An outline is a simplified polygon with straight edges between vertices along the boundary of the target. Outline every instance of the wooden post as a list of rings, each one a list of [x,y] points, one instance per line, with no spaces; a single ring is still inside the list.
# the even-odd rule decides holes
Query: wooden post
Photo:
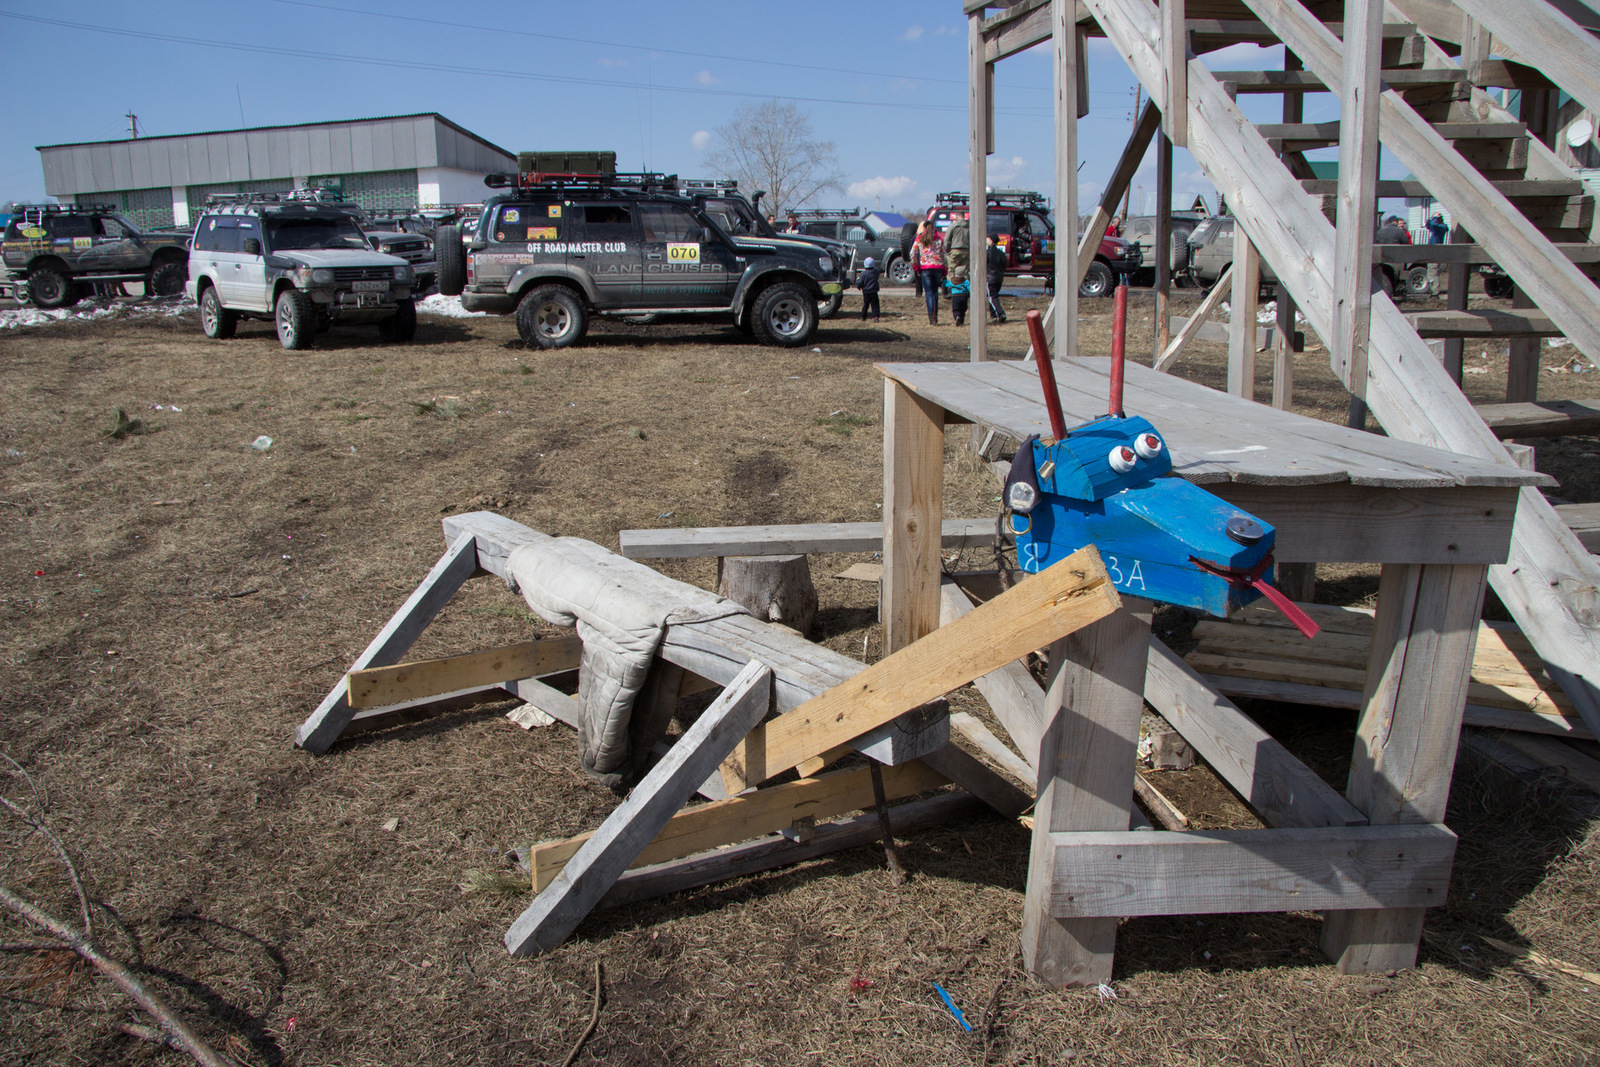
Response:
[[[1294,374],[1296,307],[1287,286],[1279,283],[1276,287],[1277,317],[1273,353],[1272,405],[1281,410],[1292,410]],[[1284,93],[1282,100],[1282,117],[1285,124],[1303,122],[1305,93]],[[1284,63],[1285,71],[1296,71],[1304,68],[1298,56],[1286,49]],[[1281,157],[1288,161],[1289,155]]]
[[[1449,310],[1466,310],[1468,306],[1468,291],[1473,273],[1466,261],[1450,263],[1447,268],[1447,286],[1446,305]],[[1455,337],[1444,339],[1443,365],[1449,376],[1458,387],[1462,385],[1464,369],[1464,337]],[[1459,224],[1451,228],[1450,243],[1460,243],[1466,241],[1466,231]]]
[[[1510,340],[1505,398],[1507,402],[1534,402],[1537,398],[1539,381],[1538,377],[1542,339],[1537,337],[1518,337]],[[1513,309],[1524,310],[1533,309],[1535,305],[1519,285],[1514,289],[1512,303]]]
[[[1174,141],[1163,135],[1157,144],[1157,196],[1156,227],[1154,244],[1156,297],[1154,315],[1153,362],[1157,360],[1170,342],[1171,324],[1170,295],[1172,280],[1172,174]]]
[[[986,63],[981,27],[984,11],[980,9],[969,15],[968,49],[969,55],[969,231],[970,253],[969,275],[970,297],[968,316],[970,359],[975,362],[987,359],[987,282],[986,159],[991,133],[989,126],[992,103],[993,64]]]
[[[786,625],[804,635],[808,634],[816,614],[818,601],[809,566],[809,557],[804,554],[736,556],[719,557],[717,594],[737,603],[765,621]]]
[[[1489,59],[1491,46],[1491,36],[1488,30],[1470,15],[1463,13],[1461,36],[1462,48],[1459,61],[1473,85],[1479,84],[1483,76],[1484,63]]]
[[[1022,941],[1025,965],[1039,980],[1056,987],[1104,982],[1111,978],[1117,918],[1057,919],[1050,914],[1055,868],[1052,831],[1128,830],[1149,642],[1150,603],[1126,599],[1121,610],[1051,646],[1050,659],[1055,675],[1046,698],[1051,718],[1040,747],[1037,802],[1024,907]]]
[[[885,379],[884,455],[885,459],[883,618],[885,648],[891,652],[909,644],[938,627],[943,473],[943,409],[931,404],[891,379]]]
[[[1385,564],[1382,573],[1366,685],[1347,792],[1348,799],[1375,825],[1443,822],[1486,585],[1486,570],[1482,565]],[[1383,972],[1413,966],[1425,914],[1420,908],[1330,912],[1325,920],[1322,947],[1343,973]]]
[[[1076,356],[1079,275],[1076,260],[1070,253],[1078,247],[1078,142],[1079,90],[1077,4],[1071,0],[1051,0],[1052,35],[1054,54],[1055,181],[1056,253],[1054,263],[1054,359],[1067,359]]]
[[[1235,219],[1229,340],[1228,393],[1254,400],[1255,381],[1257,324],[1256,320],[1260,285],[1260,254],[1239,220]]]
[[[1162,0],[1160,7],[1161,27],[1160,47],[1163,58],[1163,94],[1160,106],[1163,114],[1163,128],[1167,139],[1174,145],[1182,147],[1187,145],[1187,79],[1188,45],[1185,0]]]
[[[1368,345],[1373,271],[1372,255],[1377,207],[1375,192],[1379,160],[1379,71],[1381,67],[1383,0],[1345,0],[1337,211],[1333,281],[1331,356],[1333,367],[1354,397],[1365,402],[1367,388]]]

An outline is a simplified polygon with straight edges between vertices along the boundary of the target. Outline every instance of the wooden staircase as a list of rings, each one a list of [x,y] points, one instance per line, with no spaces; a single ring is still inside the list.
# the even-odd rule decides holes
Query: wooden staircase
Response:
[[[1499,8],[1536,9],[1527,29],[1507,26],[1505,41],[1491,0],[1400,0],[1388,3],[1372,46],[1346,58],[1342,30],[1343,3],[1266,0],[1204,4],[1206,19],[1186,18],[1181,0],[1083,0],[1078,5],[1080,28],[1105,35],[1125,57],[1153,100],[1182,99],[1187,147],[1228,202],[1250,240],[1316,332],[1327,340],[1335,368],[1392,437],[1512,464],[1506,449],[1459,389],[1461,343],[1467,337],[1509,338],[1513,344],[1508,402],[1535,401],[1540,338],[1562,336],[1591,363],[1600,360],[1600,252],[1594,198],[1541,137],[1554,132],[1543,116],[1538,130],[1491,99],[1482,85],[1538,85],[1543,75],[1514,60],[1490,60],[1490,32],[1498,54],[1576,56],[1579,61],[1540,65],[1563,90],[1592,107],[1600,105],[1600,44],[1592,33],[1541,0]],[[1377,127],[1365,149],[1375,154],[1378,140],[1415,174],[1414,181],[1373,183],[1358,195],[1370,198],[1427,192],[1448,208],[1460,229],[1451,245],[1373,246],[1335,229],[1338,184],[1314,179],[1300,152],[1341,143],[1339,123],[1252,124],[1235,105],[1239,93],[1343,92],[1346,72],[1362,57],[1378,64],[1375,81],[1358,78],[1376,97]],[[1600,564],[1537,489],[1523,489],[1510,560],[1491,569],[1490,582],[1591,729],[1600,732]],[[1450,308],[1408,317],[1380,292],[1372,294],[1362,365],[1338,354],[1358,349],[1335,344],[1341,249],[1352,246],[1378,262],[1439,262],[1449,273]],[[1285,45],[1299,70],[1212,72],[1194,55],[1238,41]],[[1489,261],[1498,264],[1518,286],[1513,310],[1484,313],[1465,306],[1469,270]],[[1011,55],[1047,4],[1021,0],[985,22],[987,56]],[[1442,339],[1443,361],[1423,338]],[[1358,149],[1343,145],[1340,156],[1359,159]],[[1181,25],[1188,50],[1173,47]]]

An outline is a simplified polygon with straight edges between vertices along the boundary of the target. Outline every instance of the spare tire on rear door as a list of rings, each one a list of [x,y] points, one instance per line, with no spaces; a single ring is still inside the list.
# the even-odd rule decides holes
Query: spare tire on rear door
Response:
[[[465,251],[462,241],[460,228],[452,225],[444,225],[437,228],[434,237],[434,254],[438,272],[437,285],[440,293],[449,296],[458,296],[463,292],[466,280]]]

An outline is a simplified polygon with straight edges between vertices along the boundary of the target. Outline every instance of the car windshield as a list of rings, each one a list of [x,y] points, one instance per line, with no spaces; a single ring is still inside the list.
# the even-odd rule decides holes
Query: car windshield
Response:
[[[325,216],[309,217],[280,217],[269,220],[266,229],[269,247],[273,251],[327,249],[368,249],[368,244],[360,229],[350,217],[341,215],[334,217]]]
[[[704,204],[705,211],[728,233],[736,236],[743,235],[776,236],[775,232],[765,220],[756,215],[742,198],[730,198],[719,197],[707,199]]]

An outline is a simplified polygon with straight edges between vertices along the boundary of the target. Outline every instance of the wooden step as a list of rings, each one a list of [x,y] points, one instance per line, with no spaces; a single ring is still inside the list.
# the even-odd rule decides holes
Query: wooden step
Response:
[[[1528,160],[1528,138],[1525,132],[1514,132],[1508,135],[1492,135],[1461,138],[1452,142],[1457,152],[1473,167],[1483,172],[1491,180],[1520,179]],[[1339,122],[1258,124],[1256,128],[1273,152],[1278,154],[1304,152],[1335,147],[1339,144]],[[1521,130],[1521,124],[1500,123],[1439,123],[1438,127],[1459,127],[1468,132],[1480,127],[1500,127],[1513,130]]]
[[[1327,92],[1324,82],[1310,71],[1285,71],[1279,70],[1247,71],[1214,71],[1213,75],[1231,95],[1244,94]],[[1402,90],[1440,85],[1452,85],[1466,83],[1466,72],[1458,68],[1398,68],[1381,71],[1381,79],[1392,88]]]
[[[1476,405],[1476,410],[1493,432],[1502,440],[1526,438],[1600,434],[1600,402],[1587,402],[1575,400],[1548,400],[1544,401]]]
[[[1490,182],[1492,186],[1504,196],[1515,201],[1525,198],[1577,197],[1590,195],[1585,183],[1577,179],[1516,179]],[[1375,195],[1382,198],[1425,197],[1433,195],[1423,182],[1416,180],[1381,180],[1376,183]],[[1338,192],[1336,179],[1305,179],[1300,183],[1306,192],[1315,195],[1334,195]]]
[[[1533,312],[1511,312],[1483,309],[1411,312],[1404,316],[1422,338],[1542,337],[1563,335],[1547,316]]]
[[[1591,553],[1600,553],[1600,503],[1584,503],[1580,504],[1558,505],[1555,509],[1558,515]]]
[[[1494,258],[1476,243],[1465,242],[1446,244],[1374,245],[1374,261],[1393,264],[1428,263],[1464,263],[1475,265],[1495,263]],[[1600,244],[1564,242],[1555,244],[1556,249],[1574,263],[1589,264],[1600,262]]]

